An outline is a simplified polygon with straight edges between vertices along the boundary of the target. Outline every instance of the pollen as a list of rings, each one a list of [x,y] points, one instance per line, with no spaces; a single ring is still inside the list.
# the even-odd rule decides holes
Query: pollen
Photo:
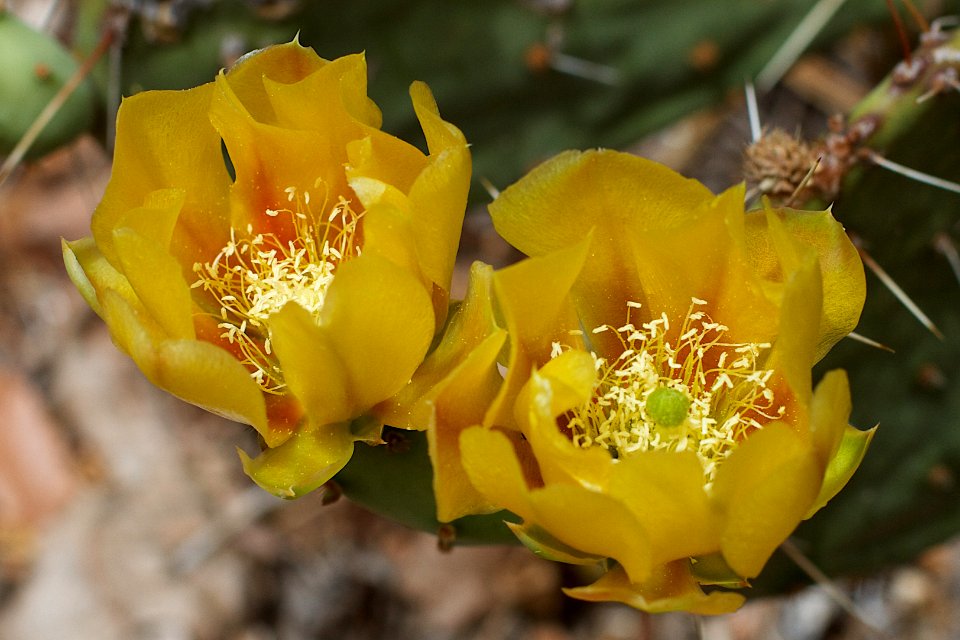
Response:
[[[771,345],[767,343],[736,343],[725,338],[729,328],[716,322],[702,309],[707,303],[694,297],[677,331],[672,332],[670,319],[665,314],[636,326],[630,316],[641,306],[634,302],[628,303],[626,324],[619,327],[604,325],[593,330],[592,334],[613,333],[618,339],[623,351],[614,359],[608,360],[593,354],[598,380],[591,400],[567,414],[567,426],[575,444],[583,448],[602,447],[620,459],[637,452],[654,450],[691,451],[697,454],[704,468],[707,485],[712,484],[718,466],[750,433],[783,416],[786,408],[777,404],[774,392],[767,385],[774,371],[762,369],[761,362]],[[554,345],[554,358],[564,350],[560,345]]]
[[[191,286],[208,292],[219,307],[216,314],[221,338],[233,348],[263,391],[281,394],[285,388],[282,372],[273,353],[266,320],[290,302],[294,302],[318,319],[338,265],[360,254],[356,231],[363,212],[357,214],[343,197],[324,216],[314,212],[309,192],[289,187],[284,190],[291,208],[265,209],[262,221],[272,229],[277,221],[289,223],[285,232],[257,232],[253,222],[241,233],[231,228],[229,240],[211,262],[194,264],[193,269],[198,279]],[[317,211],[325,212],[327,208],[325,200]]]

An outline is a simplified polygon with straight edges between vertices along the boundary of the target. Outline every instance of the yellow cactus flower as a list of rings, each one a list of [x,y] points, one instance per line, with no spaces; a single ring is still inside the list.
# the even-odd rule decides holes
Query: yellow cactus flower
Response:
[[[268,448],[253,460],[241,453],[245,469],[260,485],[281,496],[295,496],[318,487],[348,462],[356,440],[377,442],[382,424],[377,407],[404,387],[423,360],[447,313],[448,294],[470,179],[470,155],[461,132],[441,119],[427,85],[415,82],[409,91],[430,155],[380,130],[381,113],[366,94],[366,64],[362,54],[327,61],[294,42],[251,53],[210,83],[190,90],[146,92],[125,100],[119,110],[113,175],[92,222],[93,237],[64,244],[65,263],[73,280],[90,305],[107,323],[114,339],[153,383],[189,402],[255,427]]]
[[[718,587],[745,587],[800,521],[812,515],[841,489],[858,465],[873,434],[849,427],[850,397],[844,372],[829,372],[813,392],[810,368],[858,322],[865,294],[863,270],[856,251],[830,213],[772,209],[745,213],[742,186],[714,197],[705,187],[654,163],[621,152],[567,152],[542,165],[505,191],[490,207],[499,234],[531,258],[492,275],[492,291],[511,338],[505,379],[480,425],[438,423],[435,428],[459,434],[459,451],[440,464],[461,468],[491,510],[505,507],[524,520],[511,527],[522,542],[545,558],[580,564],[598,563],[607,570],[594,585],[566,590],[569,595],[586,600],[616,600],[649,611],[683,610],[711,614],[735,610],[744,596]]]

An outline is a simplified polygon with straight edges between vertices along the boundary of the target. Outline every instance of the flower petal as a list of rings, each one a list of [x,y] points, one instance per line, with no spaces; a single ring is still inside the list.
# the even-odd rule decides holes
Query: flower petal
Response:
[[[128,228],[118,228],[113,233],[114,247],[125,275],[147,311],[162,328],[171,339],[195,339],[195,334],[192,315],[193,309],[190,290],[183,278],[180,265],[168,252],[157,243]]]
[[[822,276],[823,305],[819,326],[815,360],[819,361],[832,345],[855,328],[864,302],[866,289],[863,266],[856,249],[830,211],[801,211],[789,209],[768,210],[766,215],[748,214],[746,227],[747,253],[757,271],[771,282],[782,281],[784,277],[777,248],[769,231],[769,217],[775,216],[786,235],[794,242],[815,249]]]
[[[575,245],[542,257],[531,258],[494,273],[494,287],[495,299],[510,335],[510,353],[505,381],[497,397],[489,408],[483,424],[512,425],[514,400],[530,375],[531,367],[536,363],[545,363],[550,359],[552,342],[580,343],[569,332],[580,327],[567,296],[585,261],[590,244],[590,237]]]
[[[425,355],[434,335],[434,314],[431,300],[421,284],[415,277],[389,261],[375,256],[362,256],[339,265],[321,311],[320,324],[344,364],[349,396],[358,410],[365,411],[396,393],[408,382]]]
[[[562,542],[587,554],[614,558],[622,565],[632,580],[638,582],[645,581],[650,575],[652,564],[650,541],[643,528],[623,504],[607,495],[570,484],[549,484],[543,488],[532,491],[529,495],[532,517],[524,520],[542,527]]]
[[[454,126],[442,120],[433,97],[427,85],[417,82],[410,87],[410,93],[416,113],[425,134],[431,155],[428,163],[410,188],[409,197],[418,250],[425,275],[441,288],[448,292],[458,247],[471,176],[471,157],[463,134]]]
[[[721,549],[728,565],[742,577],[751,578],[757,575],[775,549],[788,537],[810,508],[820,489],[822,470],[812,448],[785,423],[775,421],[750,435],[719,467],[713,493],[718,505],[724,511],[721,539]]]
[[[861,431],[848,425],[844,432],[838,448],[827,466],[820,491],[813,505],[803,519],[810,517],[829,502],[847,483],[862,461],[876,431],[877,427],[865,431]]]
[[[62,241],[62,248],[68,275],[92,309],[103,319],[104,313],[98,297],[109,288],[127,300],[136,300],[136,295],[126,277],[109,263],[101,253],[92,238],[85,238],[74,242]]]
[[[554,378],[545,377],[535,371],[517,402],[518,411],[527,410],[527,415],[518,417],[535,455],[545,483],[560,483],[581,485],[599,492],[606,491],[614,461],[606,450],[599,448],[584,449],[576,445],[557,428],[557,416],[563,413],[554,409],[562,407],[565,402],[559,402],[554,398],[558,395],[576,396],[575,389]],[[593,372],[592,357],[588,366],[581,358],[577,358]],[[575,358],[568,358],[567,362],[572,364]],[[562,373],[555,369],[553,373]]]
[[[715,615],[733,612],[740,608],[746,599],[740,594],[718,591],[705,594],[691,575],[685,562],[679,561],[658,567],[650,579],[640,584],[631,583],[623,567],[617,567],[607,572],[596,582],[588,586],[563,590],[568,596],[583,600],[597,602],[615,601],[652,613],[672,611],[682,611],[702,615]]]
[[[849,387],[846,373],[841,370],[834,370],[827,373],[818,384],[813,396],[810,409],[810,428],[813,444],[824,467],[834,458],[847,427],[852,406]]]
[[[591,328],[607,323],[619,326],[627,300],[646,303],[643,292],[648,288],[653,292],[682,291],[675,278],[684,278],[682,268],[665,289],[662,282],[644,282],[636,267],[637,263],[650,265],[656,262],[637,252],[641,246],[656,248],[657,239],[673,230],[676,234],[690,229],[691,216],[714,197],[701,183],[687,179],[657,163],[628,154],[609,151],[564,152],[540,165],[517,183],[503,191],[489,207],[495,228],[508,242],[529,256],[540,256],[578,243],[592,231],[595,249],[584,267],[577,284],[578,310],[586,327]],[[657,256],[673,261],[670,255],[657,251]]]
[[[346,465],[353,453],[354,441],[347,423],[337,423],[319,426],[311,425],[300,428],[283,444],[278,447],[269,449],[252,459],[242,450],[238,450],[245,471],[260,487],[281,498],[295,498],[310,492],[327,482]]]
[[[215,80],[216,91],[212,98],[209,117],[222,139],[237,176],[230,190],[231,224],[234,229],[243,230],[251,223],[259,231],[267,221],[277,226],[283,222],[280,218],[263,219],[266,209],[279,210],[289,206],[289,187],[295,188],[298,193],[309,192],[325,208],[316,214],[324,219],[330,208],[337,204],[337,195],[349,193],[343,169],[346,158],[345,144],[363,132],[348,124],[333,124],[329,132],[287,129],[257,121],[234,91],[226,77],[222,75]]]
[[[585,555],[614,558],[623,564],[636,580],[644,580],[651,570],[649,542],[642,527],[621,503],[601,493],[573,484],[554,484],[538,489],[530,489],[513,446],[503,433],[474,426],[464,431],[461,437],[461,449],[465,468],[472,482],[490,501],[522,517],[526,527],[539,526],[560,542]]]
[[[490,502],[516,514],[527,521],[531,516],[532,512],[528,498],[529,488],[522,468],[510,441],[505,434],[498,431],[481,427],[472,427],[463,431],[460,436],[460,447],[464,467],[472,483]]]
[[[796,425],[806,425],[809,419],[808,409],[812,395],[811,388],[811,371],[815,361],[818,338],[819,317],[822,298],[822,288],[819,264],[814,253],[807,247],[792,245],[778,221],[770,216],[770,230],[776,244],[780,245],[781,258],[788,274],[785,278],[783,295],[780,305],[780,331],[765,364],[765,368],[775,370],[777,379],[783,379],[789,388],[788,393],[781,393],[777,395],[783,401],[791,395],[797,399],[796,403],[786,402],[788,412],[784,418]],[[770,385],[777,386],[776,379]]]
[[[264,122],[293,130],[311,130],[325,133],[345,147],[348,140],[361,138],[368,129],[378,130],[382,121],[381,111],[367,95],[367,68],[364,54],[347,55],[329,62],[323,61],[309,48],[299,47],[296,56],[309,60],[307,67],[317,67],[299,77],[279,78],[264,74],[262,83],[276,120]],[[226,77],[233,87],[235,83],[232,73]],[[272,67],[267,67],[270,74],[276,74]],[[238,96],[246,103],[245,96],[238,92]],[[292,43],[281,47],[298,46]]]
[[[434,470],[433,487],[437,503],[437,518],[444,523],[469,514],[491,513],[501,509],[489,501],[474,487],[462,466],[460,448],[460,435],[463,429],[479,424],[482,420],[486,407],[497,391],[502,380],[496,370],[496,358],[506,340],[506,332],[501,330],[489,336],[474,349],[432,393],[433,419],[427,434],[430,456]]]
[[[610,476],[609,495],[627,506],[648,533],[653,550],[653,561],[657,564],[687,557],[710,553],[719,547],[720,523],[704,490],[704,475],[701,463],[693,452],[646,451],[624,456],[614,466]]]
[[[313,423],[321,425],[349,420],[359,410],[352,402],[348,392],[345,365],[331,341],[329,336],[309,313],[296,303],[288,303],[278,312],[272,315],[267,322],[270,332],[272,349],[276,354],[286,383],[293,394],[302,404]],[[269,441],[267,446],[277,446]]]
[[[492,267],[476,261],[471,267],[466,296],[453,313],[445,329],[441,340],[418,368],[411,380],[398,394],[376,408],[376,413],[386,423],[399,428],[421,430],[425,428],[431,413],[425,406],[438,385],[479,345],[490,336],[501,331],[494,318],[491,295]],[[495,363],[491,363],[495,372]]]
[[[230,180],[221,154],[220,137],[207,117],[213,90],[213,83],[185,91],[154,91],[141,93],[124,99],[117,116],[117,137],[114,155],[114,170],[104,196],[94,215],[91,225],[94,237],[102,253],[112,264],[117,265],[117,257],[113,247],[112,231],[130,210],[143,206],[148,193],[173,187],[183,194],[184,200],[171,245],[173,254],[187,264],[203,260],[219,251],[228,235],[227,197]]]
[[[324,67],[329,63],[315,54],[312,49],[300,46],[296,39],[291,42],[264,48],[250,53],[240,58],[230,69],[227,77],[234,92],[239,96],[255,119],[265,123],[276,123],[276,117],[264,83],[264,77],[279,83],[293,84]]]
[[[155,385],[182,399],[219,415],[254,426],[263,436],[268,437],[266,410],[262,393],[245,368],[227,352],[211,344],[192,340],[168,340],[153,320],[114,290],[106,289],[100,297],[105,320],[116,343],[131,356],[145,376]]]
[[[509,528],[523,545],[532,551],[537,556],[547,560],[577,565],[591,565],[598,564],[604,560],[602,557],[585,554],[562,543],[542,528],[536,525],[521,525],[513,523],[506,523]]]

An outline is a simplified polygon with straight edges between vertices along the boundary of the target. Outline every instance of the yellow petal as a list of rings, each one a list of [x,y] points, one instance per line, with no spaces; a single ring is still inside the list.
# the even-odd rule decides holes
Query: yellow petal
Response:
[[[428,160],[419,150],[396,137],[383,133],[368,132],[365,137],[350,142],[347,146],[348,163],[346,171],[351,187],[357,195],[364,207],[368,208],[375,204],[388,186],[400,194],[408,193],[416,178],[427,164]]]
[[[551,401],[549,412],[552,416],[557,416],[588,401],[592,396],[597,379],[597,374],[593,357],[586,351],[571,349],[548,361],[536,372],[539,377],[550,381]],[[517,403],[518,410],[530,402],[529,393],[532,389],[529,382],[519,397]],[[523,422],[518,417],[518,422]]]
[[[659,164],[630,154],[608,151],[570,151],[558,155],[537,167],[518,182],[501,193],[490,209],[497,231],[516,248],[530,256],[543,255],[577,243],[593,229],[598,243],[610,250],[592,257],[599,261],[612,261],[626,252],[617,251],[629,237],[663,229],[685,227],[693,210],[714,196],[698,181],[687,179]],[[603,268],[603,272],[612,273],[613,269]]]
[[[529,256],[540,256],[578,243],[593,230],[595,251],[584,267],[577,286],[578,308],[586,327],[590,328],[609,323],[620,326],[627,300],[645,303],[643,295],[646,287],[658,292],[683,291],[673,280],[667,289],[658,289],[660,283],[642,282],[636,268],[638,262],[652,264],[638,250],[640,245],[656,248],[657,239],[668,232],[689,229],[692,215],[714,196],[700,183],[685,178],[661,165],[629,154],[609,151],[563,152],[536,168],[515,184],[503,191],[490,208],[495,228],[509,243]]]
[[[328,333],[319,327],[315,319],[305,310],[296,303],[289,303],[268,319],[272,348],[280,364],[284,379],[290,390],[300,401],[315,425],[346,421],[357,415],[361,411],[352,401],[348,390],[344,364],[336,349],[332,345]]]
[[[276,448],[268,449],[252,460],[244,451],[238,450],[245,472],[260,486],[271,493],[283,498],[295,498],[310,492],[327,482],[346,465],[353,453],[354,441],[347,422],[318,426],[305,426],[298,430],[283,444]]]
[[[780,330],[764,368],[775,370],[788,384],[791,392],[800,402],[793,408],[797,413],[785,418],[796,424],[807,424],[806,409],[811,401],[811,371],[815,360],[818,337],[819,318],[822,295],[819,266],[814,253],[800,246],[795,256],[796,268],[786,276],[785,285],[780,311]],[[771,218],[771,232],[775,237],[783,232],[775,218]]]
[[[810,409],[810,427],[813,444],[824,467],[833,459],[847,428],[852,406],[846,372],[839,370],[832,370],[825,375],[816,388]]]
[[[648,533],[653,550],[653,563],[658,564],[681,558],[706,554],[719,549],[719,521],[704,490],[704,476],[702,464],[693,452],[646,451],[625,456],[618,460],[610,475],[609,495],[625,504]]]
[[[276,82],[289,84],[294,83],[322,69],[329,63],[322,59],[310,48],[303,47],[295,40],[291,42],[268,47],[255,51],[240,58],[229,71],[226,76],[233,90],[257,120],[266,123],[276,123],[276,118],[263,79],[268,78]]]
[[[562,542],[587,554],[614,558],[623,566],[631,580],[641,582],[648,578],[652,569],[650,541],[644,530],[626,507],[620,502],[606,495],[573,484],[552,484],[531,492],[528,497],[532,511],[531,518],[524,518],[525,523],[533,523],[541,527]]]
[[[528,497],[529,492],[527,482],[510,440],[503,433],[481,427],[473,427],[462,431],[460,438],[460,447],[464,467],[472,483],[490,502],[516,514],[525,520],[530,519],[532,512]]]
[[[576,245],[543,257],[531,258],[494,273],[495,298],[510,336],[510,353],[505,381],[498,396],[488,410],[484,424],[513,425],[513,402],[527,380],[534,365],[544,363],[550,359],[552,342],[579,345],[580,341],[570,334],[570,330],[579,329],[579,324],[567,296],[585,261],[591,240],[589,236]]]
[[[862,461],[876,431],[876,427],[866,431],[861,431],[851,426],[847,426],[839,445],[833,457],[828,463],[820,491],[813,505],[803,519],[810,517],[829,502],[847,483]]]
[[[256,120],[233,90],[226,77],[221,75],[215,81],[216,89],[210,106],[209,117],[222,138],[237,177],[231,188],[231,223],[233,228],[242,230],[255,221],[257,230],[263,227],[263,214],[268,209],[278,210],[289,207],[287,188],[294,187],[300,192],[310,192],[315,208],[325,205],[325,209],[316,213],[322,217],[336,204],[338,195],[349,193],[343,167],[347,160],[345,144],[362,132],[351,121],[332,126],[329,132],[288,129],[262,123]]]
[[[683,318],[690,306],[692,297],[708,300],[710,313],[730,327],[730,337],[742,342],[757,342],[769,340],[775,333],[777,311],[766,298],[758,280],[751,270],[743,254],[743,237],[737,237],[743,216],[743,187],[738,185],[718,196],[707,199],[689,212],[685,224],[652,228],[629,238],[629,259],[637,275],[640,291],[632,300],[644,303],[647,314],[655,317],[664,312],[671,318]],[[585,318],[596,326],[599,320],[619,326],[624,313],[623,300],[617,316],[593,319]],[[593,291],[591,296],[600,297],[600,293]],[[585,298],[589,294],[578,291]]]
[[[436,499],[438,521],[447,522],[466,515],[496,512],[500,507],[491,503],[471,483],[461,461],[460,434],[466,428],[480,423],[489,402],[495,395],[502,381],[496,369],[496,358],[506,340],[506,332],[501,330],[487,337],[432,392],[433,419],[427,434],[430,458],[433,466],[433,488]]]
[[[364,213],[362,226],[363,232],[363,254],[383,257],[412,273],[420,277],[420,261],[416,249],[415,231],[410,222],[409,216],[399,209],[387,203],[375,202]],[[425,280],[423,285],[429,284]]]
[[[116,292],[108,289],[100,297],[105,319],[117,344],[131,356],[145,376],[155,385],[188,402],[225,417],[252,425],[267,439],[270,435],[267,425],[266,409],[262,393],[245,368],[227,352],[211,344],[192,340],[167,340],[152,319]]]
[[[185,264],[202,261],[217,253],[229,235],[227,201],[230,180],[222,156],[219,136],[207,117],[214,85],[208,84],[186,91],[152,91],[125,98],[118,113],[114,169],[103,199],[97,208],[91,223],[93,234],[100,250],[111,263],[118,264],[113,245],[112,231],[130,210],[143,206],[146,197],[153,191],[173,188],[182,191],[184,200],[171,245],[172,252]]]
[[[690,574],[688,567],[682,561],[658,567],[649,580],[639,584],[631,583],[623,567],[616,567],[606,573],[596,582],[589,586],[563,590],[568,595],[578,599],[595,602],[620,602],[635,608],[654,613],[673,611],[682,611],[702,615],[715,615],[734,612],[746,601],[743,595],[718,590],[706,595]]]
[[[112,290],[128,300],[136,300],[136,295],[126,277],[111,265],[100,252],[92,238],[86,238],[73,242],[61,241],[65,265],[69,276],[91,308],[103,319],[104,313],[98,297],[106,290]]]
[[[399,428],[425,430],[431,412],[426,410],[425,404],[437,387],[473,350],[490,336],[501,331],[494,318],[491,295],[492,269],[489,265],[477,262],[472,265],[466,296],[451,317],[440,341],[417,370],[410,382],[396,395],[376,408],[376,413],[386,423]],[[495,373],[495,364],[491,364]]]
[[[195,335],[192,315],[193,307],[189,288],[184,280],[179,263],[163,248],[157,243],[128,228],[120,228],[113,232],[114,246],[124,273],[146,310],[163,329],[169,338],[182,339],[194,339]]]
[[[424,274],[443,290],[449,290],[465,210],[471,175],[471,157],[462,133],[452,125],[442,120],[429,88],[424,83],[414,83],[409,92],[426,138],[431,155],[428,163],[410,188],[409,194],[412,217],[418,249]]]
[[[434,335],[434,314],[431,300],[421,284],[415,277],[387,260],[373,256],[362,256],[339,265],[322,309],[320,323],[345,366],[345,376],[353,406],[363,412],[396,393],[407,383],[423,359]]]
[[[602,557],[585,554],[562,543],[542,528],[536,525],[523,525],[507,522],[507,527],[511,530],[521,543],[539,557],[547,560],[577,565],[593,565],[604,561]]]
[[[856,327],[865,298],[865,281],[863,267],[856,249],[830,211],[801,211],[789,209],[769,210],[766,215],[758,214],[748,215],[746,228],[747,252],[756,270],[770,281],[782,281],[784,276],[776,248],[768,231],[769,217],[775,216],[791,241],[814,249],[818,259],[822,276],[823,304],[819,325],[815,360],[821,359],[832,345]]]
[[[820,488],[822,471],[813,449],[785,423],[774,422],[751,434],[719,467],[713,489],[715,498],[723,513],[721,548],[728,565],[742,577],[751,578],[757,575],[775,549],[788,537],[810,508]]]
[[[353,54],[338,58],[291,82],[286,79],[278,79],[265,75],[263,79],[264,89],[276,119],[272,124],[288,129],[321,131],[345,144],[346,140],[360,138],[367,129],[379,129],[382,119],[379,108],[367,95],[367,70],[364,54]],[[311,49],[302,49],[302,56],[316,56]],[[226,79],[234,86],[233,77],[230,73]]]
[[[614,461],[608,451],[598,447],[585,449],[577,446],[558,429],[555,408],[564,404],[553,399],[559,386],[561,395],[574,395],[573,389],[553,379],[543,377],[535,371],[517,403],[518,411],[527,411],[527,416],[518,419],[524,425],[528,425],[524,431],[535,454],[543,478],[546,483],[561,483],[582,485],[598,492],[606,491]],[[592,357],[589,367],[593,371]]]
[[[128,228],[133,230],[143,237],[151,239],[164,249],[169,249],[178,218],[183,207],[186,195],[182,189],[170,188],[151,192],[145,196],[143,206],[132,209],[119,217],[116,228]]]

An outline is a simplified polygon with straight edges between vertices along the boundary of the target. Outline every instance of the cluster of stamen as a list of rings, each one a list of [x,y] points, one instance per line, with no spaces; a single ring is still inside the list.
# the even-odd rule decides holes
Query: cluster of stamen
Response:
[[[240,359],[251,370],[251,375],[265,392],[280,393],[285,387],[282,373],[273,354],[270,336],[264,322],[289,302],[295,302],[315,316],[319,316],[337,266],[342,262],[360,254],[356,233],[362,213],[355,213],[347,200],[341,198],[322,219],[312,210],[310,192],[288,187],[286,191],[290,208],[268,209],[262,214],[268,218],[289,217],[291,232],[288,239],[272,232],[257,232],[252,224],[248,224],[242,237],[232,228],[229,241],[211,262],[194,264],[193,269],[198,278],[192,286],[210,293],[219,306],[217,327],[222,329],[221,338],[238,350]],[[319,211],[327,211],[325,199]]]
[[[708,484],[712,483],[717,467],[750,432],[783,415],[786,409],[776,404],[775,393],[766,385],[774,372],[757,366],[761,356],[771,345],[767,343],[735,343],[724,340],[728,327],[715,322],[701,308],[706,301],[694,298],[677,332],[671,333],[670,321],[666,314],[635,327],[629,315],[641,306],[629,301],[626,325],[619,327],[604,325],[593,330],[593,334],[612,332],[622,345],[622,354],[610,361],[593,354],[598,378],[592,400],[569,412],[567,425],[574,443],[583,448],[599,446],[622,458],[639,451],[662,450],[695,452],[703,464]],[[564,346],[553,344],[554,357],[563,352]]]

